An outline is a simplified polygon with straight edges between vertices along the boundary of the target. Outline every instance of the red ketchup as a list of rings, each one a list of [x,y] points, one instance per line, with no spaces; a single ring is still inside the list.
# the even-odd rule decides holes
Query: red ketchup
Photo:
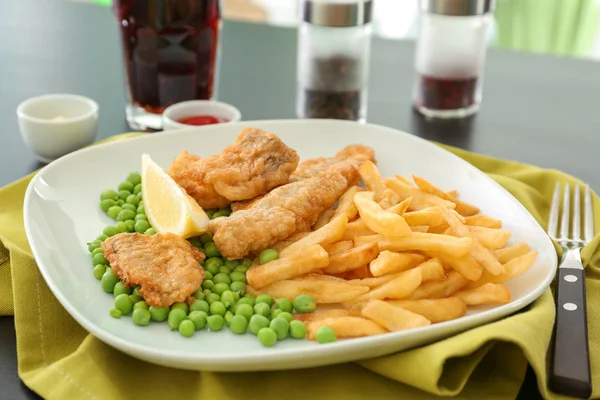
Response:
[[[216,124],[225,122],[229,121],[227,119],[210,115],[198,115],[196,116],[191,116],[182,118],[177,120],[177,122],[182,124],[198,126],[205,125]]]

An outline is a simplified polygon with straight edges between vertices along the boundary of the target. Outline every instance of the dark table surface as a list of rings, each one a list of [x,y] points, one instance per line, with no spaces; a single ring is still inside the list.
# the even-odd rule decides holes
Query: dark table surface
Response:
[[[408,131],[420,136],[485,154],[562,170],[589,182],[595,190],[600,190],[600,176],[595,158],[600,145],[600,99],[600,64],[595,62],[490,49],[485,75],[484,100],[480,113],[469,120],[445,122],[426,121],[411,109],[414,43],[377,39],[373,42],[368,121]],[[124,96],[122,68],[116,24],[109,8],[51,0],[21,0],[3,3],[0,19],[0,124],[3,128],[0,152],[0,186],[22,177],[40,166],[25,146],[19,134],[15,111],[19,102],[35,95],[62,92],[80,94],[95,99],[100,105],[99,139],[129,130],[124,119]],[[296,38],[295,30],[227,21],[223,28],[222,57],[218,98],[237,105],[245,119],[294,118]],[[8,399],[37,398],[18,379],[13,321],[11,317],[0,317],[0,397]],[[522,393],[523,398],[535,397],[535,383],[529,375]]]

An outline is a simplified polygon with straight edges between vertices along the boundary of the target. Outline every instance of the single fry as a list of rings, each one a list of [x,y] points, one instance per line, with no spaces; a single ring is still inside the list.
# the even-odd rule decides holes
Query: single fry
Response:
[[[303,321],[305,322],[322,320],[330,318],[337,318],[350,316],[349,310],[343,309],[330,309],[328,310],[321,310],[310,313],[294,314],[294,319]]]
[[[294,243],[310,234],[310,232],[299,232],[284,240],[274,245],[273,248],[274,249],[279,253],[280,253],[285,249]],[[258,258],[256,260],[258,263]]]
[[[531,250],[528,244],[524,242],[522,242],[515,245],[493,251],[495,255],[502,264],[506,264],[506,263],[514,258],[519,257],[526,254],[530,252]]]
[[[505,283],[515,278],[528,270],[534,262],[537,256],[538,252],[535,250],[523,255],[512,259],[503,265],[504,269],[504,273],[497,275],[493,275],[487,271],[485,271],[481,278],[477,281],[470,284],[468,288],[471,289],[481,286],[487,283]]]
[[[510,238],[511,234],[510,232],[502,229],[496,229],[478,226],[467,226],[470,232],[472,237],[474,238],[485,247],[489,249],[500,249],[507,243]]]
[[[412,232],[427,233],[429,232],[429,227],[425,225],[423,226],[412,226],[410,227]]]
[[[428,231],[428,233],[442,234],[446,233],[444,232],[450,227],[445,221],[441,224],[436,226],[431,226]]]
[[[417,268],[421,269],[422,277],[422,282],[433,281],[439,281],[445,279],[447,275],[443,266],[439,259],[435,258],[432,258],[428,260],[417,266]]]
[[[368,265],[364,265],[360,267],[352,270],[351,272],[350,270],[350,279],[365,279],[372,276],[370,273]]]
[[[322,326],[327,326],[335,331],[337,338],[350,338],[376,335],[388,332],[378,324],[368,319],[357,317],[346,316],[348,317],[329,318],[307,322],[308,338],[311,340],[316,340],[316,331]]]
[[[497,229],[502,229],[502,221],[493,218],[485,215],[474,215],[465,217],[465,224],[472,226],[478,226]]]
[[[363,316],[372,320],[390,331],[397,331],[421,327],[430,325],[432,323],[428,319],[421,315],[404,309],[400,307],[396,307],[380,300],[372,299],[362,308],[361,312]]]
[[[354,238],[354,245],[357,246],[357,247],[368,243],[381,241],[380,240],[384,237],[383,236],[379,234],[375,234],[373,235],[359,236]]]
[[[344,240],[342,241],[336,242],[324,245],[323,246],[323,247],[330,255],[342,252],[350,249],[355,246],[352,240]]]
[[[341,240],[341,239],[348,224],[348,219],[344,216],[339,216],[334,218],[328,223],[319,229],[309,234],[286,248],[279,254],[282,259],[287,254],[312,245],[319,244],[329,244]]]
[[[407,178],[398,174],[396,174],[395,177],[396,179],[405,184],[409,186],[414,187],[413,183]]]
[[[345,305],[350,306],[356,303],[363,302],[372,299],[399,299],[406,298],[418,288],[422,281],[422,271],[418,267],[410,270],[399,273],[394,279],[363,295],[356,298],[350,302],[346,302]]]
[[[460,298],[468,305],[493,304],[505,304],[511,302],[511,294],[508,286],[504,284],[488,283],[474,289],[463,290],[456,293],[453,296]]]
[[[383,193],[386,188],[384,184],[381,176],[375,164],[370,161],[365,161],[360,167],[358,171],[363,181],[367,187],[369,191],[372,191],[374,193],[373,200],[377,202],[381,201],[383,197]]]
[[[357,237],[362,236],[366,236],[375,234],[375,232],[368,228],[366,224],[363,219],[358,219],[358,220],[348,223],[347,227],[341,239],[344,240],[353,240]]]
[[[395,237],[408,236],[411,234],[411,230],[402,216],[383,210],[380,205],[376,203],[373,199],[369,197],[369,192],[362,192],[354,194],[354,202],[358,210],[361,217],[369,229],[389,237]]]
[[[288,252],[286,257],[282,256],[278,259],[261,265],[252,266],[247,272],[247,278],[249,285],[256,289],[260,289],[275,282],[292,278],[296,276],[305,274],[317,269],[325,267],[329,264],[329,254],[319,245],[311,245],[300,248],[296,248],[297,252],[292,253]],[[291,249],[297,243],[287,248],[286,251]]]
[[[319,281],[336,282],[342,282],[342,283],[346,282],[344,279],[337,277],[329,275],[326,275],[321,272],[320,273],[316,272],[312,272],[307,274],[298,276],[293,279],[296,280],[307,280],[311,281],[315,280]],[[316,271],[320,271],[322,270],[318,270]]]
[[[409,300],[387,300],[386,303],[396,306],[401,307],[406,310],[422,315],[433,323],[441,322],[456,319],[465,315],[467,311],[467,306],[463,300],[457,297],[447,297],[449,298],[435,299]],[[354,310],[350,308],[349,312],[351,316],[352,314]]]
[[[413,179],[418,188],[425,192],[430,193],[441,198],[445,200],[451,201],[456,204],[455,210],[460,214],[464,216],[471,216],[476,214],[481,210],[475,206],[465,202],[463,202],[453,197],[448,196],[447,193],[436,187],[431,183],[424,178],[413,175]]]
[[[441,281],[432,281],[424,283],[420,286],[410,295],[410,299],[416,300],[429,298],[430,299],[436,299],[449,297],[467,285],[469,281],[461,274],[455,271],[451,271],[446,279]]]
[[[446,194],[448,196],[451,198],[455,198],[459,195],[458,194],[457,190],[449,190],[451,191],[447,191]]]
[[[483,266],[474,259],[470,254],[460,258],[447,257],[443,256],[438,256],[444,264],[450,267],[454,270],[462,274],[463,276],[472,281],[477,281],[482,275],[484,270]],[[432,254],[428,255],[436,256]]]
[[[440,207],[428,207],[430,208],[425,208],[418,211],[406,212],[403,216],[408,224],[408,225],[413,226],[425,225],[430,227],[437,226],[441,224],[445,221]]]
[[[353,279],[348,281],[347,283],[362,286],[367,286],[370,288],[374,288],[378,287],[395,279],[400,273],[390,274],[377,277],[372,277],[360,279]]]
[[[388,274],[398,273],[414,267],[425,261],[425,257],[423,255],[411,253],[397,253],[386,250],[380,253],[370,264],[370,272],[376,277]]]
[[[345,302],[364,294],[370,290],[367,286],[352,285],[342,280],[338,281],[314,279],[303,279],[301,280],[284,280],[273,283],[259,290],[259,294],[268,294],[275,298],[285,298],[292,299],[301,294],[306,294],[312,296],[317,304],[329,304]]]
[[[329,223],[331,219],[335,213],[335,210],[330,208],[323,211],[319,216],[313,227],[313,231],[319,229]]]
[[[399,215],[403,216],[403,214],[407,211],[410,206],[412,202],[412,197],[408,197],[397,204],[393,206],[386,210],[386,211]]]
[[[413,232],[411,236],[407,237],[387,238],[382,238],[379,241],[379,247],[381,251],[385,250],[398,251],[420,251],[436,253],[458,258],[466,256],[473,246],[474,241],[469,237],[460,238],[453,236],[441,235],[437,234]]]
[[[329,265],[322,270],[327,274],[336,274],[362,267],[363,266],[368,264],[377,257],[379,251],[377,242],[371,242],[360,246],[351,248],[351,249],[338,253],[334,254],[329,257]]]
[[[353,186],[348,188],[344,194],[340,197],[338,201],[338,205],[333,216],[333,218],[343,215],[345,215],[348,220],[350,220],[355,217],[358,213],[358,211],[354,203],[354,196],[359,190],[358,186]]]
[[[410,197],[413,197],[410,208],[409,209],[414,211],[430,207],[437,206],[454,209],[456,207],[455,203],[441,198],[413,187],[396,179],[390,178],[383,180],[387,187],[393,190],[403,199]]]
[[[379,205],[385,210],[401,202],[400,196],[393,191],[393,190],[386,188],[385,189],[383,193],[382,198],[379,202]]]

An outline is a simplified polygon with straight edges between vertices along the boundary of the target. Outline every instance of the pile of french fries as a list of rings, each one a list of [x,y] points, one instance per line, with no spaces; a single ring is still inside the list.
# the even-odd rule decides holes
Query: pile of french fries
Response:
[[[502,221],[480,214],[479,208],[458,199],[457,191],[445,192],[421,177],[413,176],[414,183],[401,176],[383,179],[374,163],[367,162],[358,170],[366,188],[355,186],[350,188],[338,199],[337,206],[322,213],[312,232],[298,234],[276,245],[280,258],[262,265],[256,261],[247,273],[250,293],[268,294],[276,298],[293,298],[300,294],[312,295],[319,307],[314,313],[295,315],[307,323],[309,339],[315,340],[316,331],[322,326],[330,326],[340,338],[361,337],[415,328],[458,318],[466,314],[468,306],[505,304],[511,301],[511,294],[506,282],[524,273],[534,262],[537,252],[524,243],[506,246],[511,234],[502,228]]]

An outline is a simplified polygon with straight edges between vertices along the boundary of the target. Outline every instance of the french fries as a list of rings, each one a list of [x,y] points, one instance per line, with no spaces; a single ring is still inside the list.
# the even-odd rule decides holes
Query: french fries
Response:
[[[426,326],[463,317],[470,306],[507,304],[511,301],[511,293],[506,283],[527,271],[536,260],[537,252],[524,243],[509,244],[511,233],[502,227],[502,221],[480,213],[479,208],[460,199],[457,190],[444,191],[422,177],[413,176],[414,184],[408,179],[399,175],[384,179],[373,162],[365,162],[358,171],[366,187],[350,186],[337,202],[337,206],[326,210],[320,215],[311,232],[298,233],[274,245],[279,254],[278,259],[262,265],[255,259],[247,273],[247,292],[253,294],[268,294],[275,298],[292,299],[301,294],[311,295],[320,308],[314,313],[293,315],[307,324],[308,338],[314,341],[317,329],[327,325],[336,332],[338,338],[362,337]]]

